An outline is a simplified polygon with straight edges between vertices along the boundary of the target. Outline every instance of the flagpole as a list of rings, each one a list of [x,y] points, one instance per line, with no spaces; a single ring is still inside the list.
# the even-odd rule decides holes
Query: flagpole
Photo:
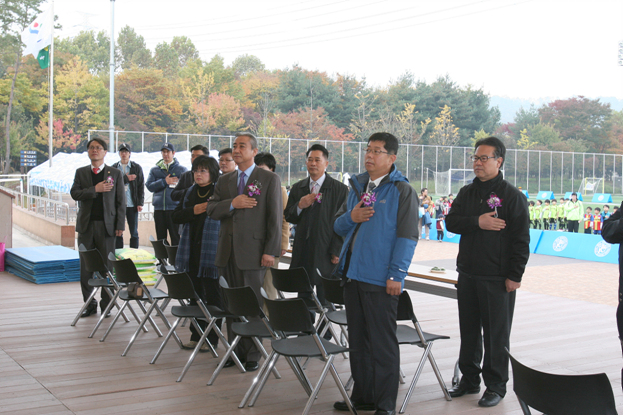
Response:
[[[49,91],[49,167],[52,168],[53,148],[53,95],[54,73],[54,5],[54,0],[52,0],[51,5],[51,30],[50,59],[50,63],[49,68],[50,68]]]

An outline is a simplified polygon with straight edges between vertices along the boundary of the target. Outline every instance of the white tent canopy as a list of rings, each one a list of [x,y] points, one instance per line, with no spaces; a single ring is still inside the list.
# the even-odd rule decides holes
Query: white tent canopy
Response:
[[[69,194],[75,175],[75,171],[79,168],[91,164],[86,151],[83,153],[58,153],[53,158],[53,166],[51,169],[47,161],[34,168],[28,173],[30,186],[38,186],[55,191]],[[131,153],[131,161],[138,163],[142,168],[146,181],[150,170],[162,158],[160,152],[142,152],[140,153]],[[190,158],[191,156],[189,151],[176,152],[175,157],[179,163],[188,169],[191,168]],[[113,153],[109,152],[105,158],[105,163],[109,166],[120,160],[118,153]],[[218,151],[212,150],[210,155],[218,160]]]

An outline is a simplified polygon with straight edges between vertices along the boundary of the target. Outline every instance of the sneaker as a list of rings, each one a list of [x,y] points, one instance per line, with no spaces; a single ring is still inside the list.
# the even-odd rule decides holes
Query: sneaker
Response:
[[[201,346],[199,350],[201,352],[207,352],[211,351],[211,350],[207,343],[204,342]]]
[[[196,341],[192,341],[192,340],[186,343],[183,343],[182,346],[183,349],[187,349],[194,350],[197,345],[198,342]]]
[[[429,240],[431,239],[428,237],[426,237],[427,242]]]

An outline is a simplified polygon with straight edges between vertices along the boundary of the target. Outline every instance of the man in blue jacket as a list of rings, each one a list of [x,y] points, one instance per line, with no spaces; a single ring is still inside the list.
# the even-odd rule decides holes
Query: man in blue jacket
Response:
[[[169,143],[163,143],[161,150],[162,158],[150,171],[146,184],[147,189],[153,193],[154,219],[157,237],[158,240],[167,239],[167,229],[170,237],[170,244],[176,247],[179,243],[179,225],[173,223],[172,216],[174,210],[179,202],[173,201],[171,195],[179,179],[187,169],[178,163],[175,157],[175,150],[173,144]]]
[[[354,384],[351,400],[357,410],[376,410],[375,415],[395,414],[400,368],[400,354],[396,331],[396,325],[398,298],[418,241],[418,196],[408,181],[394,166],[399,146],[396,137],[388,133],[376,133],[369,137],[365,160],[366,173],[354,176],[350,179],[351,189],[345,207],[346,211],[335,221],[334,228],[336,233],[345,237],[338,268],[345,281],[344,292],[351,350],[350,363]],[[345,402],[335,402],[334,409],[349,410]]]

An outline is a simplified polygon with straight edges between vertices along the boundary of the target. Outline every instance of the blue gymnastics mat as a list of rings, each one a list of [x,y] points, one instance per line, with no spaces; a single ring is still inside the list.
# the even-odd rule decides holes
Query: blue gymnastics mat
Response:
[[[56,283],[61,282],[80,281],[80,263],[78,251],[73,250],[62,246],[43,246],[41,247],[13,248],[6,249],[5,258],[6,270],[11,273],[17,276],[37,284]]]

